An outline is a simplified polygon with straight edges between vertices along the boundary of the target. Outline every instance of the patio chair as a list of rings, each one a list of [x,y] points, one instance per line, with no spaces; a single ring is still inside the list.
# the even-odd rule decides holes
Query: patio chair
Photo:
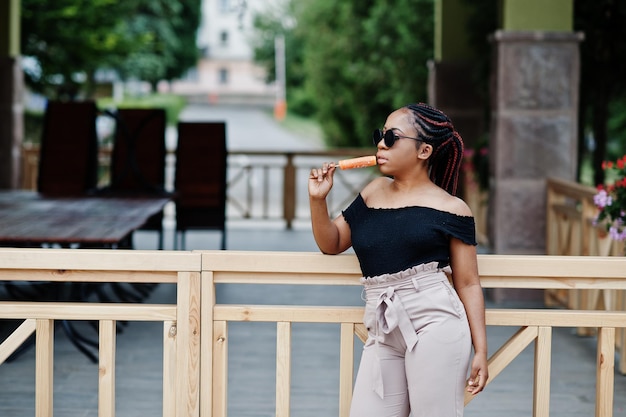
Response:
[[[41,194],[60,196],[74,196],[86,194],[96,189],[98,164],[97,160],[98,142],[96,131],[96,121],[98,110],[94,101],[71,102],[49,101],[45,110],[38,167],[37,189]]]
[[[178,122],[178,142],[176,154],[175,187],[175,198],[176,224],[174,240],[174,249],[178,248],[179,233],[181,238],[181,248],[185,250],[185,232],[189,230],[217,230],[221,232],[221,249],[226,249],[226,179],[227,161],[226,126],[224,122]]]
[[[115,113],[116,127],[111,164],[111,183],[109,189],[117,193],[152,194],[160,194],[165,192],[165,167],[166,149],[165,145],[166,115],[164,109],[120,109]]]
[[[110,184],[103,192],[115,195],[130,195],[134,196],[149,195],[168,195],[165,189],[165,175],[166,153],[165,137],[166,129],[166,113],[164,109],[149,108],[134,109],[126,108],[110,114],[116,119],[116,125],[111,162],[110,175],[111,179]],[[150,218],[141,229],[157,231],[159,235],[158,249],[163,249],[163,212],[159,212]]]

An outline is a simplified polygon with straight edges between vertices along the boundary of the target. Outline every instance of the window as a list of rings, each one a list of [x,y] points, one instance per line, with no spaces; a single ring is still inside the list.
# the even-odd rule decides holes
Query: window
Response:
[[[219,84],[228,84],[229,72],[227,68],[221,68],[219,69],[218,80]]]
[[[229,12],[230,10],[230,0],[219,0],[219,11],[224,14]]]
[[[226,31],[221,31],[220,34],[220,44],[223,46],[227,46],[228,44],[229,39],[228,32]]]

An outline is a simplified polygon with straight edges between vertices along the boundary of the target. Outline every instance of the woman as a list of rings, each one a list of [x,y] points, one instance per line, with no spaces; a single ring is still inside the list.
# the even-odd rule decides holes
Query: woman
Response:
[[[442,417],[463,416],[465,390],[475,395],[484,389],[488,378],[484,301],[477,268],[475,229],[471,209],[455,195],[464,144],[448,117],[438,110],[422,103],[406,106],[390,113],[382,130],[373,132],[378,167],[383,176],[375,179],[366,186],[349,207],[333,220],[329,219],[326,198],[333,184],[335,165],[326,163],[310,172],[309,193],[313,233],[318,246],[324,254],[340,254],[352,246],[360,262],[366,298],[364,321],[368,331],[353,395],[350,417],[385,416]],[[472,344],[474,352],[468,379]]]

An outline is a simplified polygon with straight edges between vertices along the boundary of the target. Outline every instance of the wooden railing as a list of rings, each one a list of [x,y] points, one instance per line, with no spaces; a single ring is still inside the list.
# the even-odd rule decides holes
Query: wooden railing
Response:
[[[297,221],[309,222],[310,217],[307,192],[307,182],[310,169],[321,165],[322,161],[336,161],[343,158],[373,154],[373,149],[351,149],[347,148],[323,151],[229,151],[228,161],[227,208],[227,220],[282,220],[288,229]],[[335,178],[333,192],[328,196],[329,211],[332,217],[338,215],[374,176],[380,175],[376,169],[360,169],[356,170],[338,172]],[[465,199],[476,217],[477,237],[480,243],[487,246],[487,193],[480,189],[470,174],[464,176]],[[22,150],[22,189],[36,189],[39,148],[35,145],[25,145]],[[99,164],[101,171],[101,187],[108,184],[108,168],[110,163],[111,147],[101,147],[99,153]],[[167,187],[172,190],[175,155],[173,150],[169,150],[166,161]]]
[[[595,188],[577,183],[554,178],[548,178],[546,184],[547,202],[546,253],[550,255],[582,255],[605,256],[624,256],[624,244],[610,238],[605,229],[594,224],[594,220],[598,213],[593,201],[593,196],[598,192]]]
[[[99,416],[114,416],[115,386],[115,322],[119,320],[155,320],[164,323],[163,416],[226,416],[227,409],[229,324],[239,321],[276,323],[276,416],[290,416],[290,396],[292,323],[340,323],[339,416],[347,416],[352,393],[355,333],[363,341],[366,333],[362,325],[362,307],[285,305],[225,305],[216,303],[216,284],[297,285],[321,285],[330,288],[339,285],[359,285],[359,265],[354,255],[329,256],[316,253],[211,251],[200,252],[63,250],[52,249],[0,249],[0,281],[113,282],[164,282],[177,284],[177,305],[22,302],[0,302],[0,318],[22,319],[25,323],[0,345],[0,364],[34,331],[37,337],[36,416],[52,417],[53,385],[53,320],[87,319],[100,321]],[[563,309],[487,309],[487,326],[518,326],[520,330],[489,358],[490,384],[497,384],[501,371],[530,344],[535,342],[533,416],[549,417],[552,330],[556,327],[589,327],[598,329],[596,374],[587,376],[596,379],[596,417],[611,417],[613,413],[615,331],[626,326],[626,311],[587,311]],[[626,290],[626,257],[566,256],[525,256],[479,255],[479,270],[483,288],[583,289],[588,290]]]
[[[308,175],[312,167],[320,166],[323,161],[336,161],[343,158],[372,154],[374,149],[345,149],[315,151],[228,151],[227,194],[227,219],[232,220],[272,220],[283,221],[287,228],[291,228],[295,220],[309,220],[307,189]],[[341,171],[335,178],[335,190],[329,197],[330,214],[336,215],[352,200],[361,189],[377,172],[371,169]],[[22,149],[22,189],[36,189],[38,166],[39,147],[35,145],[25,145]],[[100,187],[108,185],[110,160],[112,149],[109,145],[99,148]],[[169,149],[166,158],[166,188],[173,191],[173,179],[175,163],[175,150]]]
[[[9,249],[0,249],[0,283],[51,282],[72,284],[113,282],[138,284],[147,283],[169,283],[177,285],[177,303],[173,305],[157,305],[128,303],[32,302],[0,301],[0,319],[24,320],[22,324],[0,345],[0,365],[34,333],[36,340],[35,416],[40,417],[53,417],[54,321],[59,320],[92,320],[99,322],[99,365],[98,416],[115,416],[115,391],[116,323],[123,321],[154,321],[163,323],[163,416],[198,416],[199,404],[194,395],[198,390],[199,376],[199,306],[201,255],[197,253],[95,250]]]
[[[551,178],[547,182],[546,254],[550,255],[585,256],[624,256],[624,242],[612,240],[604,228],[593,223],[598,211],[593,202],[593,196],[598,192],[595,188],[572,182]],[[550,289],[545,291],[545,305],[557,305],[579,310],[626,310],[626,292],[618,289]],[[615,347],[622,352],[626,349],[626,331],[618,330]],[[618,368],[621,374],[626,374],[626,355],[621,354]],[[591,328],[578,328],[578,335],[591,335],[596,331]]]

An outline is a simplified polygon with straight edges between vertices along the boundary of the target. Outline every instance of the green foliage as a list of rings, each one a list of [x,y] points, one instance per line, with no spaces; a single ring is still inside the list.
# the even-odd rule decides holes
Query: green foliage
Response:
[[[160,0],[22,0],[22,47],[23,55],[34,59],[35,65],[31,65],[25,73],[26,81],[30,88],[48,97],[74,99],[81,96],[90,96],[94,89],[94,75],[98,69],[115,69],[125,78],[134,77],[154,83],[161,79],[171,79],[180,75],[196,62],[197,50],[194,42],[200,14],[200,0],[179,0],[174,2]]]
[[[389,112],[408,103],[426,100],[427,62],[433,54],[433,0],[357,0],[337,2],[333,0],[292,0],[282,10],[289,13],[268,13],[256,19],[257,39],[256,59],[265,65],[271,75],[274,71],[273,38],[276,33],[284,33],[286,40],[288,109],[305,114],[314,111],[328,145],[335,147],[352,146],[370,146],[372,130],[383,125]],[[294,19],[297,25],[289,26]]]
[[[173,126],[178,122],[179,114],[187,104],[184,98],[180,96],[172,94],[152,94],[138,97],[127,97],[121,102],[115,102],[109,98],[98,100],[97,104],[99,109],[116,108],[162,108],[166,110],[167,121],[168,125]]]
[[[607,159],[612,160],[616,160],[621,156],[626,155],[626,97],[619,97],[612,101],[609,107],[609,109],[611,116],[607,125],[609,141],[607,145]]]
[[[131,9],[133,1],[120,3],[109,0],[83,1],[68,0],[22,0],[22,51],[25,56],[35,57],[39,67],[26,72],[26,80],[31,88],[46,95],[72,98],[77,95],[85,77],[89,77],[103,62],[103,56],[119,53],[127,49],[133,43],[124,33],[116,29],[120,14],[125,16]]]
[[[200,0],[179,0],[175,1],[163,0],[141,0],[137,14],[131,19],[124,20],[125,31],[138,41],[137,47],[125,56],[117,56],[115,60],[116,68],[120,71],[123,78],[127,79],[132,77],[149,82],[154,86],[159,81],[165,79],[170,80],[183,75],[185,71],[196,64],[198,53],[195,44],[196,29],[199,24],[199,16]]]
[[[180,7],[178,13],[170,19],[175,37],[175,43],[168,49],[172,56],[172,60],[171,64],[165,68],[164,80],[172,80],[178,78],[191,68],[196,66],[199,56],[199,52],[196,43],[197,30],[201,21],[201,10],[202,0],[176,0]]]
[[[31,144],[32,143],[39,143],[43,132],[43,120],[44,116],[43,112],[39,112],[30,110],[25,110],[23,115],[24,127],[24,135],[23,142]]]
[[[371,132],[374,128],[382,126],[388,113],[393,109],[409,103],[426,100],[427,60],[432,58],[433,32],[433,2],[429,0],[399,0],[391,1],[375,0],[346,2],[293,0],[307,3],[298,19],[298,31],[308,35],[304,46],[306,54],[304,63],[309,91],[314,91],[318,110],[317,115],[329,146],[369,146],[371,142]]]

